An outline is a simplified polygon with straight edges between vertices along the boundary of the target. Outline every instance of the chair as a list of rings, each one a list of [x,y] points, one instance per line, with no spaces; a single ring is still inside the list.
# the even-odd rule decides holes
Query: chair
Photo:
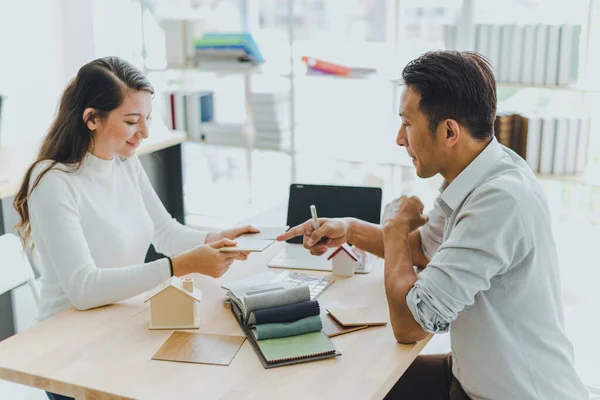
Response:
[[[0,295],[12,290],[28,282],[37,306],[39,306],[39,290],[36,285],[34,273],[22,246],[21,241],[17,236],[9,233],[0,236]]]

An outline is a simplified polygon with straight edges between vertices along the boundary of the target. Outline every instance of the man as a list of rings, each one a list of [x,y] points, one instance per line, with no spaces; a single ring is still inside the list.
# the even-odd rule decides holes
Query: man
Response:
[[[425,217],[420,199],[403,197],[387,205],[380,226],[349,218],[320,220],[316,231],[309,221],[292,229],[277,240],[304,235],[304,245],[315,255],[323,254],[328,248],[349,242],[384,259],[385,288],[393,331],[398,342],[407,343],[424,339],[428,333],[444,333],[450,331],[452,348],[450,355],[419,356],[389,393],[388,398],[414,399],[461,398],[487,399],[588,399],[587,391],[575,372],[572,346],[564,332],[558,265],[548,206],[540,185],[523,159],[496,141],[493,130],[496,108],[496,83],[488,60],[473,52],[438,51],[425,54],[409,63],[401,73],[405,85],[400,104],[401,127],[397,136],[397,144],[406,148],[420,178],[428,178],[440,173],[445,179],[431,212]],[[413,265],[425,268],[417,277]]]

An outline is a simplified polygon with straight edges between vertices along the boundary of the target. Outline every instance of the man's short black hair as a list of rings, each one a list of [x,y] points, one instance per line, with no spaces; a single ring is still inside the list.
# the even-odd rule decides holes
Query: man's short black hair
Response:
[[[479,140],[491,139],[494,134],[494,122],[496,114],[497,99],[496,94],[496,84],[491,65],[486,58],[474,52],[444,51],[432,51],[424,54],[409,63],[402,72],[403,83],[420,94],[419,110],[429,119],[429,126],[432,133],[436,130],[439,123],[445,119],[453,119],[468,129],[473,137]]]

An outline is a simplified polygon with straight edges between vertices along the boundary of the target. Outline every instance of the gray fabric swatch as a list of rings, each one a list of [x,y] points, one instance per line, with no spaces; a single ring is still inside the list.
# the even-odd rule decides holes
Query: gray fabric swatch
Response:
[[[249,312],[258,309],[275,307],[302,302],[310,300],[310,291],[308,286],[300,286],[296,287],[293,287],[283,290],[244,297],[244,300],[246,312]]]

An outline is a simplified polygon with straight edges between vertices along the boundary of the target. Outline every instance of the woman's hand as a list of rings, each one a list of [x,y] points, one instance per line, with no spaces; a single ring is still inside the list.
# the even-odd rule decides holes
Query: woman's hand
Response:
[[[261,231],[259,229],[251,225],[248,225],[243,227],[226,230],[219,232],[212,232],[207,235],[205,242],[207,244],[221,240],[226,238],[232,240],[234,240],[243,234],[250,233],[258,233]],[[248,252],[240,252],[237,259],[242,260],[246,260],[250,253]]]
[[[234,246],[238,243],[227,238],[224,238],[217,241],[201,246],[180,254],[172,258],[174,276],[182,276],[191,273],[198,273],[216,278],[222,276],[236,259],[247,259],[247,254],[239,252],[220,252],[219,249],[228,246]]]

